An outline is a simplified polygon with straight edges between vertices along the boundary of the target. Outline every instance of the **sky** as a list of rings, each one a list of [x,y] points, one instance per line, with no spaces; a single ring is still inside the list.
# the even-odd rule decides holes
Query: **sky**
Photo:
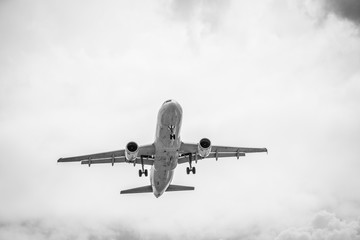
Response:
[[[336,239],[349,240],[360,239],[360,32],[360,5],[358,0],[293,0],[277,1],[273,0],[235,1],[227,0],[87,1],[4,1],[0,4],[0,239],[77,239],[252,239],[301,240]],[[173,184],[196,186],[193,192],[166,193],[158,199],[151,194],[119,195],[120,190],[149,184],[149,179],[137,175],[138,168],[128,164],[85,166],[75,163],[61,164],[56,162],[57,158],[123,149],[130,140],[142,145],[154,142],[157,112],[166,99],[177,99],[183,109],[182,141],[196,143],[205,136],[215,145],[269,148],[269,154],[248,154],[245,158],[198,161],[196,175],[186,175],[186,164],[177,166]]]

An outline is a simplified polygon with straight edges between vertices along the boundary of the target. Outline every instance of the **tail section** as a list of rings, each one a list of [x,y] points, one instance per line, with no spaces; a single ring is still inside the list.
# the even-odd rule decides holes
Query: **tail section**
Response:
[[[152,193],[153,191],[152,187],[153,186],[150,185],[146,186],[135,188],[124,190],[121,191],[120,194],[125,194],[142,193]],[[184,191],[193,190],[196,188],[189,186],[173,185],[169,185],[169,186],[166,190],[166,192],[171,191]]]
[[[169,185],[169,186],[166,191],[166,192],[171,191],[181,191],[194,190],[195,188],[191,186],[187,186],[175,185]]]
[[[120,194],[124,194],[141,193],[151,193],[153,192],[152,187],[153,186],[150,185],[146,186],[135,188],[124,190],[120,192]]]

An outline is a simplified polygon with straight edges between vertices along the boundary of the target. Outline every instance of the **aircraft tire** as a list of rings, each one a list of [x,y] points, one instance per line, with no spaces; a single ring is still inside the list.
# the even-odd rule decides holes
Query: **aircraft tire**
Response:
[[[148,170],[146,168],[144,172],[145,176],[146,178],[148,175]]]
[[[192,173],[195,174],[196,174],[196,168],[194,166],[192,169]]]
[[[142,177],[142,172],[143,171],[139,170],[139,177]]]
[[[190,172],[190,170],[188,166],[186,169],[186,173],[189,174]]]

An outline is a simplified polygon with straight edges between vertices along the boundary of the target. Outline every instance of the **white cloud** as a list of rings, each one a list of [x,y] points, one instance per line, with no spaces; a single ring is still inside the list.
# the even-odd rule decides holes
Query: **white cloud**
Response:
[[[317,213],[312,222],[310,226],[301,228],[291,228],[284,231],[280,233],[276,240],[356,240],[360,239],[360,220],[347,220],[341,219],[335,216],[335,214],[324,211]]]
[[[59,239],[86,240],[95,240],[100,239],[104,240],[113,239],[148,239],[145,237],[135,231],[129,226],[117,224],[113,226],[105,226],[99,223],[91,225],[83,224],[87,221],[78,222],[68,219],[66,222],[57,220],[56,221],[48,219],[44,220],[27,220],[15,222],[0,223],[0,239],[7,239],[20,240],[24,239],[35,240],[54,240]],[[155,237],[161,239],[161,234]]]

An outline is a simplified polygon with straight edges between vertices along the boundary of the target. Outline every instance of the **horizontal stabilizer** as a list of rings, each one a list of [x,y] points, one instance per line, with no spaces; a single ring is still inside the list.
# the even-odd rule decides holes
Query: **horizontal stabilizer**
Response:
[[[196,188],[189,186],[173,185],[169,185],[169,186],[166,191],[166,192],[169,191],[182,191],[193,190]]]
[[[146,186],[135,188],[124,190],[121,191],[120,194],[125,194],[142,193],[149,193],[153,192],[152,186],[151,185],[147,185],[149,186]],[[166,190],[166,192],[171,191],[182,191],[193,190],[196,188],[189,186],[173,185],[169,185],[169,186]]]
[[[119,193],[121,194],[125,194],[140,193],[144,193],[153,192],[152,187],[151,185],[147,185],[149,186],[145,186],[131,189],[124,190]]]

